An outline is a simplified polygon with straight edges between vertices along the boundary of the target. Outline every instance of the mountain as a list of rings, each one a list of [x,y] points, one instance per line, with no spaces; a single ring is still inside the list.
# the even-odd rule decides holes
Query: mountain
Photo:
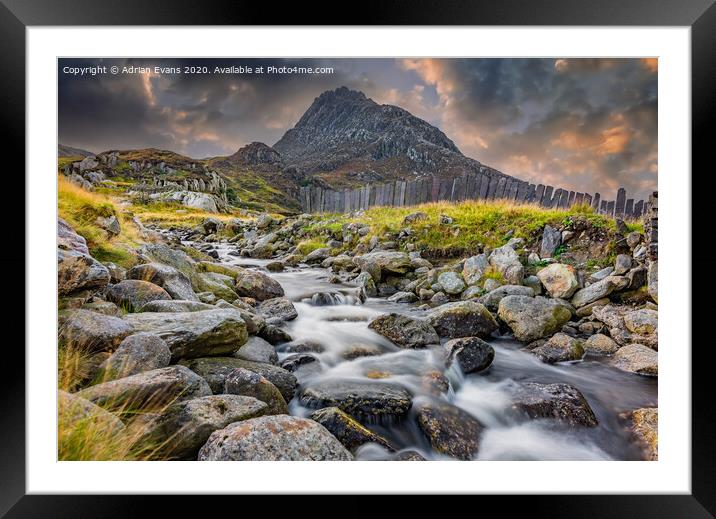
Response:
[[[86,150],[81,149],[68,146],[62,144],[58,144],[58,157],[81,157],[94,156],[95,154]]]
[[[286,132],[273,148],[281,157],[284,164],[293,166],[306,175],[313,175],[336,187],[372,181],[400,178],[417,174],[435,174],[445,177],[459,176],[465,172],[479,170],[481,163],[465,156],[441,130],[401,108],[393,105],[380,105],[360,92],[341,87],[335,90],[325,92],[316,98],[294,127]]]

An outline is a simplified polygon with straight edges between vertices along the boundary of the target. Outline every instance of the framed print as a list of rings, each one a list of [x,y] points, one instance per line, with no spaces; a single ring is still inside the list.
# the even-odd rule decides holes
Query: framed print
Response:
[[[712,517],[714,472],[708,378],[712,354],[695,339],[691,313],[704,314],[709,303],[692,300],[691,270],[708,284],[707,266],[691,260],[693,226],[703,226],[710,191],[702,174],[692,197],[693,171],[704,169],[713,103],[715,9],[710,2],[616,3],[543,2],[539,9],[456,2],[441,10],[427,4],[378,3],[344,25],[321,24],[290,6],[266,27],[258,6],[210,1],[207,5],[5,1],[2,10],[4,128],[27,129],[7,132],[7,140],[23,164],[25,201],[27,248],[22,267],[14,254],[7,269],[26,272],[25,356],[15,347],[5,394],[2,509],[8,516],[69,515],[80,505],[107,515],[125,514],[142,494],[531,494],[522,504],[539,516],[622,517],[646,513],[660,517]]]

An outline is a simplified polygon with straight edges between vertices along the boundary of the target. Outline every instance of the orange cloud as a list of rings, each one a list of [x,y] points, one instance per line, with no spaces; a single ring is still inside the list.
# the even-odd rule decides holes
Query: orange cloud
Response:
[[[643,58],[640,60],[643,66],[648,70],[652,72],[658,72],[658,58]]]

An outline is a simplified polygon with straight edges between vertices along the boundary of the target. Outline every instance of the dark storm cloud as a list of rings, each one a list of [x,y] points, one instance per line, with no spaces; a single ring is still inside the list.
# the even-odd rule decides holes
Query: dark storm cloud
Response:
[[[657,60],[623,59],[284,59],[124,59],[98,60],[60,60],[59,85],[59,134],[61,143],[97,151],[146,147],[166,148],[195,157],[229,154],[252,140],[273,144],[295,123],[317,95],[326,90],[344,85],[361,91],[378,102],[398,105],[442,129],[465,154],[517,177],[611,196],[616,188],[623,184],[631,194],[643,196],[656,187],[657,116]],[[287,66],[334,67],[332,74],[292,75],[238,75],[164,74],[104,75],[77,77],[61,73],[64,66],[87,66],[92,64],[176,67],[188,66]]]

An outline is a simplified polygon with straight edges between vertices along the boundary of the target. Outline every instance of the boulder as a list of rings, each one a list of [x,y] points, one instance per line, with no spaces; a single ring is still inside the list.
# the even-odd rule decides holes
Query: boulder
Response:
[[[121,420],[116,416],[86,399],[59,389],[58,394],[58,415],[59,429],[61,432],[69,431],[82,430],[87,427],[95,427],[99,430],[106,431],[114,435],[119,435],[124,432],[125,427]],[[61,444],[62,438],[59,439]]]
[[[231,424],[264,415],[268,406],[263,402],[252,397],[229,394],[205,396],[172,404],[162,411],[142,440],[158,445],[163,457],[174,459],[195,460],[200,449],[206,442],[212,433]]]
[[[609,298],[602,298],[592,303],[586,304],[588,305],[583,306],[576,310],[575,315],[578,317],[584,317],[589,316],[593,314],[593,311],[596,307],[605,306],[611,303]]]
[[[200,449],[198,457],[199,461],[341,461],[354,459],[349,451],[321,425],[312,420],[288,415],[276,415],[259,417],[229,425],[223,429],[213,432],[204,446]]]
[[[284,296],[284,291],[280,284],[269,276],[257,271],[247,269],[237,275],[235,289],[239,296],[250,297],[260,301]]]
[[[598,425],[597,418],[582,393],[576,388],[570,385],[561,383],[547,384],[528,382],[520,385],[514,393],[512,408],[516,411],[524,414],[533,419],[551,419],[559,421],[573,427],[583,426],[588,427],[594,427]]]
[[[557,263],[553,263],[542,269],[536,274],[548,293],[554,298],[559,298],[566,299],[570,298],[579,287],[579,282],[574,267],[565,264]]]
[[[168,366],[171,359],[171,351],[165,342],[158,336],[151,333],[138,333],[126,337],[120,344],[116,351],[105,361],[100,366],[102,380],[111,380],[129,376],[139,373]]]
[[[326,247],[322,247],[324,248],[319,248],[314,250],[307,255],[304,260],[308,264],[321,262],[326,259],[330,256],[330,248]]]
[[[403,220],[403,224],[407,225],[418,221],[425,220],[429,217],[426,213],[418,211],[418,212],[411,213],[406,216]]]
[[[245,344],[233,354],[237,358],[254,362],[274,364],[274,365],[278,363],[278,356],[274,347],[262,338],[254,336],[250,336]]]
[[[525,277],[523,282],[525,286],[531,288],[533,291],[534,295],[541,295],[543,286],[538,276],[532,275]]]
[[[412,399],[410,393],[402,387],[396,384],[373,381],[368,382],[338,379],[311,384],[303,390],[300,396],[301,403],[310,408],[337,407],[349,414],[360,418],[367,417],[375,418],[406,415],[412,404]]]
[[[298,313],[294,305],[288,298],[282,297],[277,297],[265,300],[258,306],[258,311],[260,315],[264,317],[267,323],[272,324],[278,324],[298,318]]]
[[[257,373],[244,368],[237,368],[230,371],[225,378],[225,383],[223,393],[229,394],[242,395],[252,397],[266,403],[268,407],[265,414],[289,414],[288,406],[279,389],[267,379],[261,375]]]
[[[477,301],[492,311],[497,311],[500,302],[505,296],[514,295],[532,297],[536,294],[533,289],[527,286],[517,285],[502,285],[488,292],[480,297]]]
[[[614,267],[609,266],[591,274],[588,278],[589,283],[594,283],[602,280],[611,275],[614,271]]]
[[[118,307],[113,303],[105,301],[99,300],[84,304],[81,308],[87,310],[99,313],[106,315],[114,316],[118,316],[120,312]]]
[[[484,426],[475,418],[464,410],[445,402],[434,401],[420,405],[416,412],[418,426],[427,438],[432,448],[439,453],[460,460],[471,460],[477,455]]]
[[[493,250],[488,259],[490,265],[501,274],[504,280],[509,284],[518,285],[522,284],[524,276],[524,268],[519,259],[519,256],[512,247],[506,245]]]
[[[606,297],[614,291],[628,286],[628,279],[620,276],[614,276],[610,275],[605,278],[577,291],[572,298],[572,304],[578,308]]]
[[[293,341],[292,337],[285,331],[275,325],[270,324],[266,324],[258,330],[256,334],[271,344],[276,345]]]
[[[161,287],[150,282],[130,279],[122,281],[114,285],[110,285],[107,289],[106,293],[107,299],[122,307],[132,311],[137,311],[145,304],[151,301],[160,300],[170,300],[171,296]]]
[[[651,309],[644,308],[625,313],[623,317],[624,323],[626,327],[630,332],[641,335],[648,335],[657,333],[658,329],[658,312]]]
[[[449,365],[456,361],[460,368],[465,373],[476,373],[485,370],[492,364],[495,354],[494,348],[484,341],[477,337],[467,337],[450,340],[443,345],[447,359],[447,364]]]
[[[654,376],[658,376],[658,353],[649,347],[640,344],[632,343],[622,347],[615,353],[611,360],[613,366],[621,370],[643,375]]]
[[[584,354],[583,341],[570,336],[564,333],[557,333],[542,345],[528,351],[537,357],[543,362],[550,364],[560,362],[580,360]]]
[[[658,460],[658,408],[642,408],[629,412],[627,416],[629,422],[629,426],[632,436],[642,449],[645,460],[652,461]]]
[[[365,292],[368,297],[375,297],[378,295],[378,291],[375,282],[373,278],[369,272],[362,272],[356,277],[354,281],[357,286],[363,288]]]
[[[317,368],[320,367],[320,362],[317,357],[309,353],[297,353],[288,356],[280,362],[280,367],[290,372],[294,372],[303,366],[310,364]]]
[[[106,286],[110,280],[110,273],[106,267],[87,254],[82,253],[75,250],[65,250],[58,248],[57,253],[58,285],[58,291],[59,295],[64,295],[83,290],[100,288]]]
[[[539,254],[541,258],[551,258],[554,254],[557,248],[561,243],[562,236],[560,231],[554,228],[549,225],[545,225]]]
[[[404,450],[394,455],[390,460],[393,461],[427,461],[419,452],[412,450]]]
[[[88,256],[90,255],[85,238],[75,232],[75,230],[64,220],[58,217],[57,224],[57,248],[69,251],[74,251]]]
[[[369,273],[375,282],[379,282],[383,276],[391,274],[397,274],[402,275],[413,269],[412,263],[408,254],[403,252],[391,251],[378,251],[354,257],[354,263],[361,271]]]
[[[129,413],[135,410],[144,409],[159,409],[174,401],[186,400],[211,394],[211,390],[205,380],[184,366],[169,366],[98,384],[79,391],[77,395],[101,406],[119,410],[123,413]]]
[[[237,293],[234,289],[234,279],[232,276],[215,272],[202,272],[194,275],[192,286],[198,292],[208,292],[213,294],[218,298],[222,299],[228,302],[234,301],[237,297]]]
[[[589,337],[584,344],[584,349],[587,353],[599,355],[610,355],[616,352],[620,346],[611,338],[601,333],[597,333]]]
[[[261,363],[230,357],[205,357],[207,358],[189,359],[181,362],[187,367],[205,379],[214,393],[218,394],[224,391],[227,377],[232,371],[238,368],[243,368],[263,376],[279,389],[285,401],[289,402],[295,394],[297,383],[296,377],[291,373],[277,366],[265,363]]]
[[[199,301],[192,288],[192,284],[189,278],[184,274],[173,267],[159,263],[147,263],[131,268],[127,273],[127,278],[132,279],[146,281],[153,283],[163,288],[170,295],[172,299],[178,300]]]
[[[466,285],[461,275],[453,271],[447,271],[441,273],[438,277],[438,282],[446,293],[452,295],[456,295],[461,293],[466,289]]]
[[[626,274],[632,267],[632,257],[627,254],[618,254],[615,260],[615,264],[613,274],[619,276]]]
[[[238,310],[222,309],[214,309],[193,312],[159,313],[149,312],[125,315],[125,319],[137,331],[144,331],[156,334],[166,342],[172,353],[172,361],[176,362],[179,358],[190,358],[231,353],[239,349],[247,340],[247,332],[246,325]]]
[[[427,317],[427,321],[435,330],[440,337],[454,338],[467,337],[475,337],[488,338],[499,326],[495,319],[485,306],[473,300],[445,304],[432,311]]]
[[[531,342],[538,339],[549,336],[560,330],[571,318],[571,311],[565,306],[556,301],[539,296],[533,297],[512,295],[504,298],[500,301],[498,308],[498,316],[512,331],[516,339],[522,342]]]
[[[385,337],[400,347],[405,348],[423,348],[431,344],[438,344],[440,340],[434,328],[427,322],[396,313],[390,313],[379,317],[370,322],[368,328]]]
[[[106,231],[109,235],[114,236],[118,236],[121,232],[121,227],[119,221],[115,215],[110,215],[112,216],[106,217],[98,216],[95,221],[98,226]]]
[[[142,251],[143,255],[151,261],[171,266],[178,270],[191,280],[196,272],[196,263],[186,252],[179,250],[175,250],[164,244],[151,244],[143,247]]]
[[[469,285],[475,285],[479,283],[489,266],[489,263],[486,254],[478,254],[480,255],[473,256],[466,259],[463,265],[462,275],[465,282]]]
[[[61,312],[59,316],[59,341],[61,345],[75,349],[83,350],[88,352],[111,351],[117,348],[123,339],[135,331],[134,327],[126,321],[120,318],[86,310],[70,310]]]
[[[336,407],[327,407],[314,412],[310,418],[323,426],[334,436],[348,449],[353,453],[361,446],[367,443],[375,443],[388,450],[393,451],[394,449],[386,439],[371,431],[343,411]]]
[[[189,312],[195,312],[205,310],[213,310],[217,308],[213,305],[192,300],[155,300],[144,304],[139,310],[139,312],[159,312],[166,313]]]
[[[400,291],[390,296],[386,299],[391,302],[402,303],[411,303],[416,302],[419,298],[412,292],[408,292]]]

